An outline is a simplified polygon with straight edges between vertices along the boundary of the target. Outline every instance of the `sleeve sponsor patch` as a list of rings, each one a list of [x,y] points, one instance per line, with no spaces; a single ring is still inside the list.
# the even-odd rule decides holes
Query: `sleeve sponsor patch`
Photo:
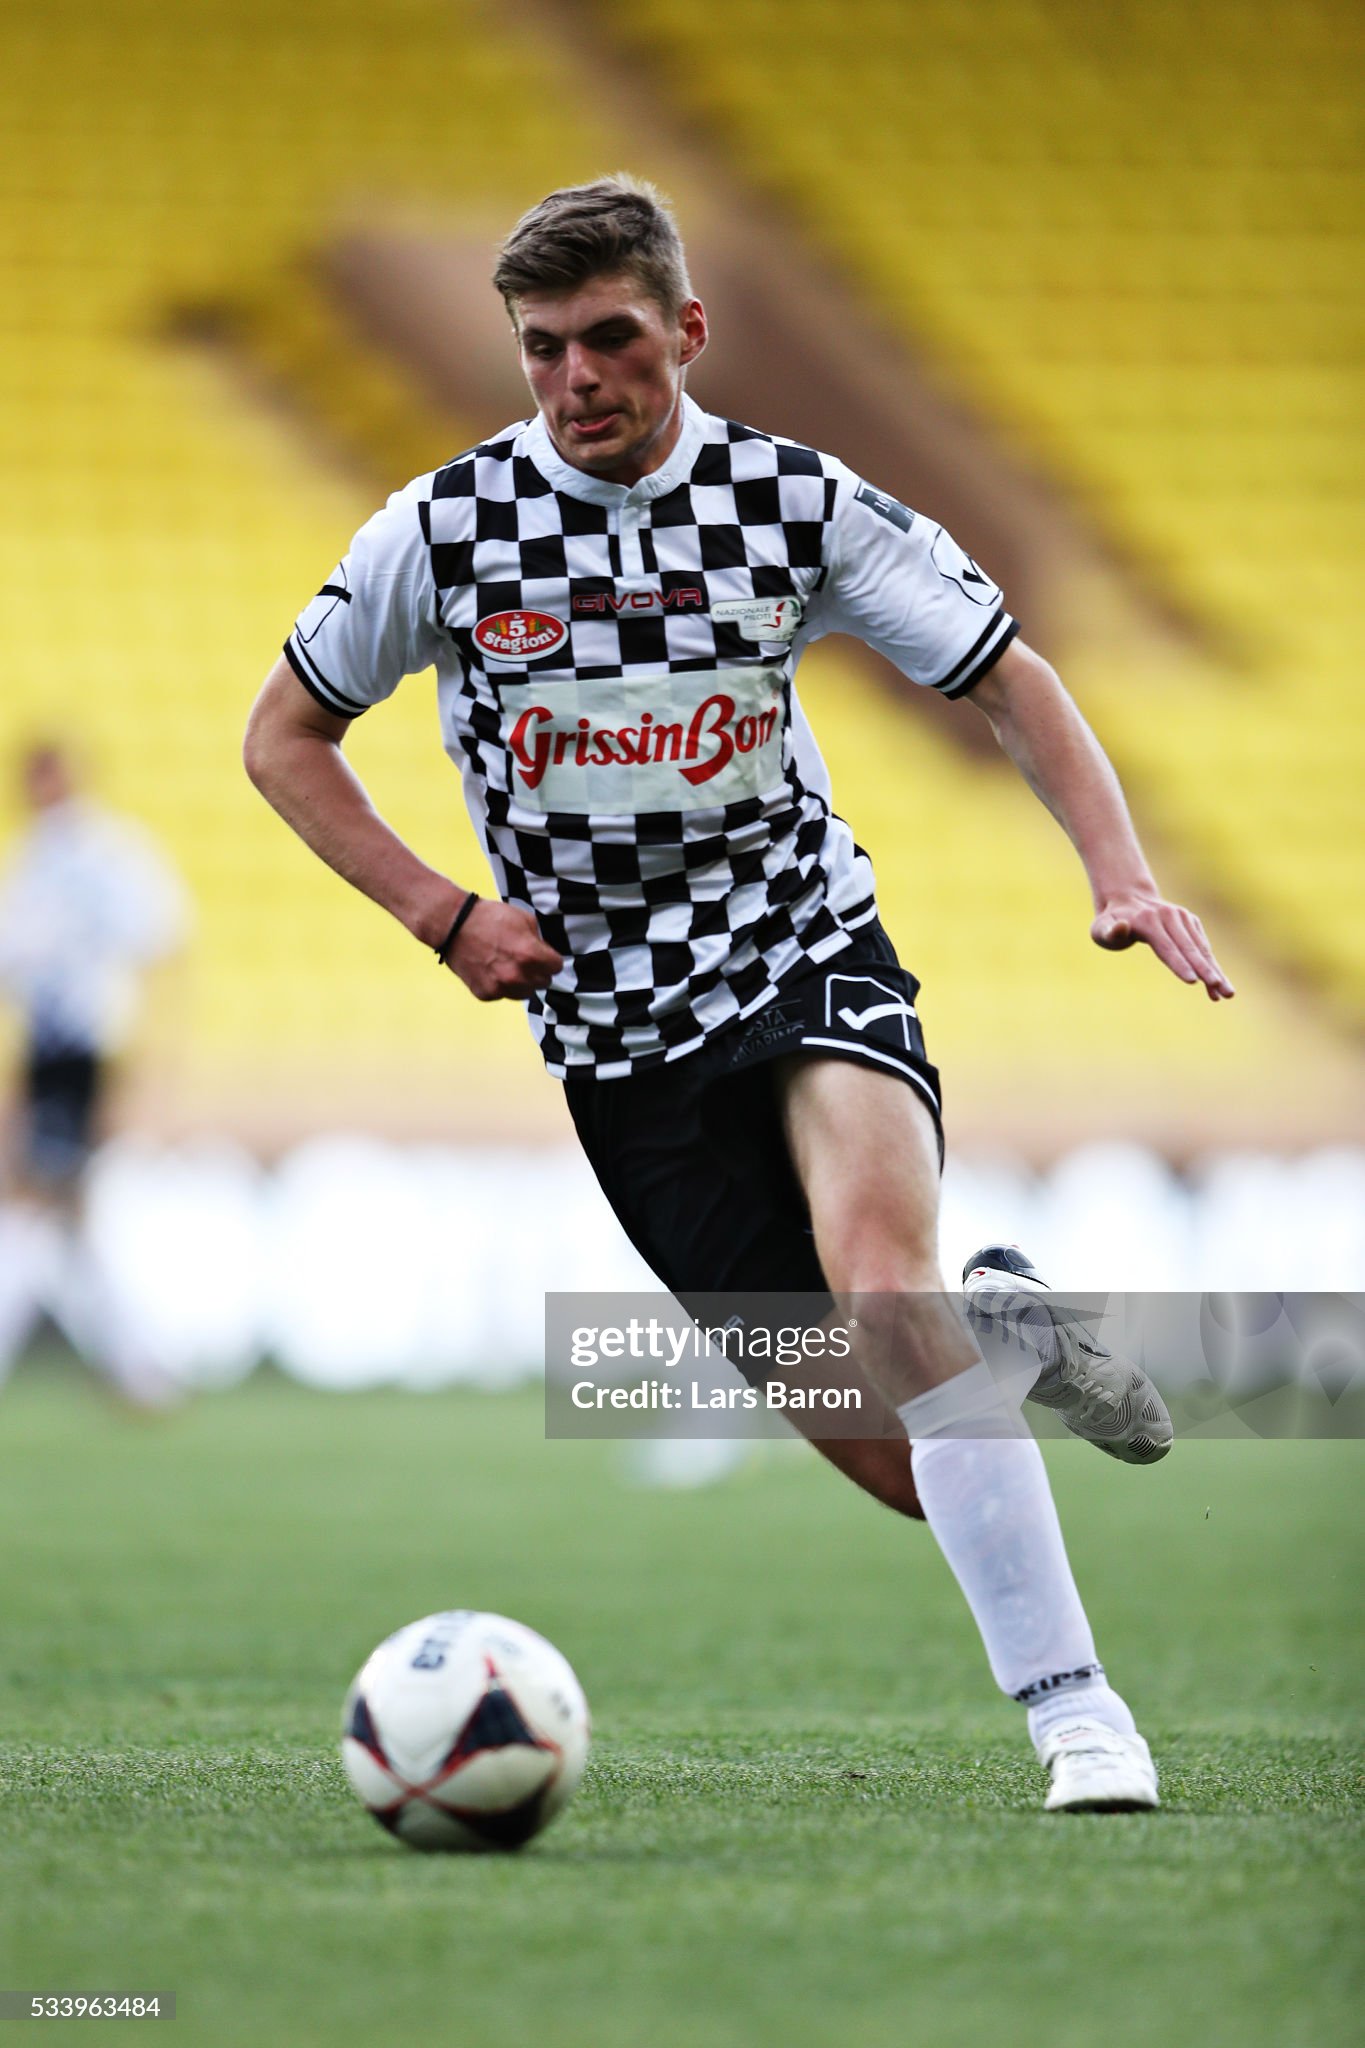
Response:
[[[903,532],[910,532],[915,515],[910,509],[890,495],[880,491],[865,482],[861,482],[855,494],[856,500],[867,505],[878,515]]]
[[[944,529],[940,527],[931,546],[931,556],[940,576],[953,585],[975,605],[993,608],[1001,601],[1001,591],[993,581]]]

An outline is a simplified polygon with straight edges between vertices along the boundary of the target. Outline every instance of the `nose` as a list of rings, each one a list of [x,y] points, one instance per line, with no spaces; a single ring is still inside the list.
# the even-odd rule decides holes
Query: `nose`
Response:
[[[599,380],[591,352],[578,343],[570,342],[566,350],[566,362],[567,380],[570,387],[575,393],[585,393],[596,388]]]

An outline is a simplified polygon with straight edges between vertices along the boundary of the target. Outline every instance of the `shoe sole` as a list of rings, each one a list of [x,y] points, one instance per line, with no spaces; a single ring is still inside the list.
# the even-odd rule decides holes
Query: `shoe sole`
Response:
[[[1127,1393],[1138,1413],[1139,1428],[1127,1439],[1108,1439],[1090,1433],[1070,1420],[1061,1405],[1031,1395],[1026,1398],[1054,1413],[1070,1433],[1119,1462],[1138,1467],[1153,1465],[1168,1455],[1173,1445],[1174,1435],[1169,1412],[1156,1387],[1144,1371],[1127,1360],[1115,1360],[1133,1376]],[[1164,1441],[1143,1432],[1142,1425],[1168,1433]],[[1058,1332],[1064,1350],[1070,1354],[1072,1349],[1065,1336]],[[1155,1416],[1146,1411],[1153,1408],[1158,1411]]]
[[[1045,1806],[1045,1812],[1064,1814],[1089,1813],[1119,1813],[1148,1812],[1159,1810],[1159,1799],[1138,1797],[1097,1798],[1075,1801],[1063,1805]]]
[[[1051,1412],[1055,1413],[1070,1433],[1119,1462],[1135,1467],[1151,1466],[1165,1458],[1173,1447],[1173,1440],[1162,1443],[1150,1438],[1131,1440],[1128,1444],[1117,1443],[1099,1438],[1072,1424],[1059,1410],[1052,1408]],[[1050,1407],[1046,1402],[1034,1405]],[[1139,1450],[1139,1443],[1149,1447]]]

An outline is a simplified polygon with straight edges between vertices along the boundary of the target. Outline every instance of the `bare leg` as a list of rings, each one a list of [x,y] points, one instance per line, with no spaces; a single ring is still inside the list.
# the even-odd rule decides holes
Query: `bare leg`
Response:
[[[855,1296],[860,1362],[901,1419],[909,1439],[914,1491],[976,1620],[993,1674],[1003,1691],[1030,1707],[1031,1733],[1044,1756],[1056,1728],[1068,1719],[1122,1743],[1133,1738],[1133,1717],[1106,1681],[1070,1570],[1039,1449],[1001,1398],[969,1332],[944,1292],[937,1254],[938,1160],[932,1123],[922,1102],[903,1082],[851,1062],[806,1055],[784,1062],[779,1079],[788,1145],[808,1202],[821,1266],[842,1307]]]
[[[928,1108],[903,1080],[845,1060],[800,1055],[780,1063],[779,1088],[788,1146],[808,1203],[821,1263],[833,1292],[845,1304],[855,1295],[862,1338],[858,1357],[893,1408],[981,1362],[978,1347],[946,1296],[937,1253],[939,1172],[936,1134]]]
[[[809,1439],[817,1451],[838,1470],[885,1506],[907,1517],[922,1521],[926,1518],[913,1480],[909,1442],[903,1436],[899,1440]]]
[[[28,1340],[47,1302],[55,1268],[55,1226],[42,1210],[28,1201],[0,1202],[0,1383],[4,1382]]]

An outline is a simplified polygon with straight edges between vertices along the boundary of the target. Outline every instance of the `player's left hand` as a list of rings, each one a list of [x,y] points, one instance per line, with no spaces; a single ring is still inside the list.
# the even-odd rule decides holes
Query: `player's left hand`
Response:
[[[1236,992],[1211,953],[1200,919],[1187,909],[1154,896],[1129,895],[1113,899],[1102,907],[1091,924],[1091,938],[1105,950],[1123,950],[1138,942],[1147,944],[1172,973],[1188,984],[1203,984],[1211,1000],[1230,999]]]

